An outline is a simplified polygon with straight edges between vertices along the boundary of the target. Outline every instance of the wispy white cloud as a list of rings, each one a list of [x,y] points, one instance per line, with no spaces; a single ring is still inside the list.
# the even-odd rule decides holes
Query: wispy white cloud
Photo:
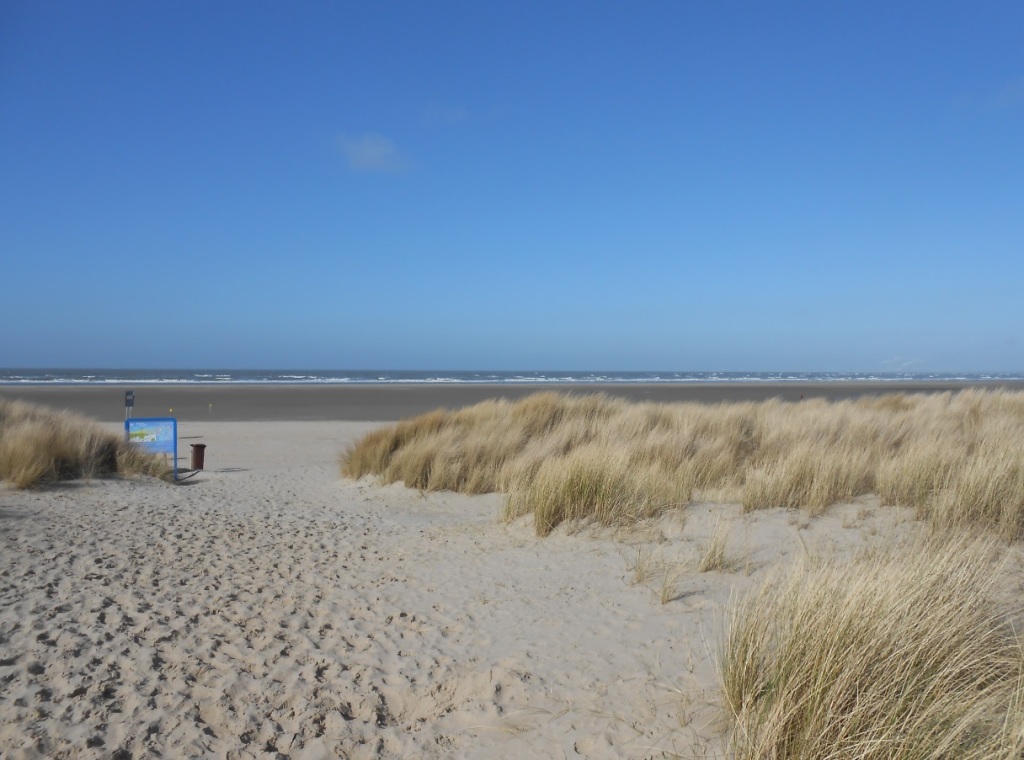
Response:
[[[399,172],[407,169],[407,162],[393,141],[377,133],[369,133],[358,136],[339,135],[338,144],[351,170],[362,172]]]
[[[467,121],[471,115],[468,109],[462,107],[447,105],[436,102],[432,102],[423,109],[422,116],[423,123],[429,126],[446,126],[458,124]]]

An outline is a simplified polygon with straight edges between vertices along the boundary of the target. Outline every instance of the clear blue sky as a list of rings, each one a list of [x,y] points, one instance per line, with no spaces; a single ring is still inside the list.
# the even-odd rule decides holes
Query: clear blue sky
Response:
[[[0,18],[0,366],[461,369],[1024,371],[1024,4],[1017,2],[601,2],[143,2],[2,0]]]

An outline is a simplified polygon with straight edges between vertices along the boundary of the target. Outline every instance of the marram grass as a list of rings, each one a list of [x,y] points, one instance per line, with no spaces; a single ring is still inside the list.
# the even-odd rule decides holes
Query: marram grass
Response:
[[[537,532],[543,536],[566,520],[595,520],[604,524],[627,524],[688,503],[696,496],[740,501],[746,511],[779,506],[802,508],[814,513],[865,494],[877,493],[884,503],[914,507],[920,516],[942,526],[981,527],[1011,541],[1024,535],[1024,393],[968,390],[957,393],[878,396],[835,402],[816,400],[788,403],[777,400],[713,405],[633,403],[600,395],[578,396],[544,392],[516,402],[493,400],[452,412],[440,410],[371,432],[342,455],[341,472],[352,479],[368,475],[420,489],[507,493],[506,520],[533,514]]]
[[[352,478],[371,475],[424,489],[506,493],[505,519],[532,515],[538,535],[546,535],[565,520],[627,525],[698,498],[740,501],[745,510],[796,506],[816,515],[832,504],[875,492],[884,504],[909,506],[934,526],[930,541],[864,555],[851,562],[807,561],[765,583],[761,590],[732,606],[718,659],[725,701],[734,721],[731,755],[739,760],[829,759],[1024,758],[1024,659],[1020,643],[992,602],[992,585],[1000,575],[997,541],[1020,539],[1024,530],[1024,393],[969,391],[954,394],[892,395],[834,402],[639,405],[602,396],[577,397],[544,392],[519,402],[492,401],[453,412],[439,411],[370,433],[341,456],[342,473]],[[725,565],[725,530],[716,530],[701,558],[701,571]],[[649,575],[650,556],[638,551],[634,580],[641,582]],[[676,578],[665,572],[661,599],[672,600]]]
[[[720,656],[720,673],[727,704],[734,717],[734,756],[739,760],[760,760],[766,758],[924,760],[930,758],[1019,758],[1024,750],[1021,692],[1024,661],[1018,641],[990,601],[998,547],[988,541],[945,535],[920,544],[862,556],[850,563],[802,564],[732,606]]]
[[[105,431],[92,420],[74,414],[16,401],[0,400],[0,479],[20,488],[28,488],[42,484],[84,478],[131,474],[143,474],[166,478],[171,470],[161,458],[144,453],[136,447],[125,443],[122,437]]]

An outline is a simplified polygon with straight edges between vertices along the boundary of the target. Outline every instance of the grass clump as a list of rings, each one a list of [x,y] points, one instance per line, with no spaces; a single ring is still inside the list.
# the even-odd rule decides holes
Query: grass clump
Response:
[[[730,563],[727,559],[726,548],[729,533],[730,525],[724,518],[718,517],[713,524],[706,542],[700,550],[697,568],[698,572],[724,571],[730,567]]]
[[[643,584],[649,581],[655,574],[659,566],[659,561],[651,547],[637,546],[635,558],[630,562],[629,567],[631,574],[631,584],[636,585]]]
[[[564,456],[549,458],[543,461],[529,480],[515,482],[511,485],[504,512],[505,520],[512,520],[531,512],[534,516],[537,535],[545,536],[564,521],[593,520],[604,526],[635,522],[655,516],[667,509],[684,505],[689,501],[691,494],[689,483],[678,474],[655,465],[640,468],[615,452],[600,446],[587,446],[572,450]]]
[[[162,460],[124,442],[123,438],[104,430],[92,420],[74,414],[16,401],[0,400],[0,479],[18,488],[28,488],[42,484],[67,480],[123,474],[139,474],[167,477],[171,470]]]
[[[835,402],[816,400],[787,403],[778,400],[711,405],[632,403],[602,395],[578,396],[544,392],[516,402],[493,400],[452,412],[440,410],[372,432],[342,455],[342,474],[354,478],[371,475],[419,489],[507,493],[506,520],[533,514],[538,534],[545,535],[565,520],[594,519],[602,523],[629,523],[687,503],[694,497],[741,501],[745,510],[779,507],[803,508],[816,515],[831,505],[876,492],[884,503],[913,506],[920,516],[944,527],[953,524],[985,528],[1013,541],[1024,534],[1024,393],[969,390],[953,394],[888,395]]]
[[[948,540],[944,543],[935,540],[912,548],[859,558],[851,564],[806,564],[779,582],[771,582],[733,608],[721,655],[721,678],[735,724],[736,758],[1017,758],[1024,747],[1019,729],[1022,667],[1021,647],[990,604],[995,552],[992,543],[966,539]]]
[[[622,403],[603,396],[573,397],[541,392],[518,402],[490,401],[454,412],[436,411],[371,433],[342,455],[341,474],[355,479],[373,473],[386,483],[402,481],[406,486],[427,490],[450,490],[472,493],[503,491],[509,494],[504,516],[510,520],[526,514],[534,515],[538,535],[546,535],[565,520],[592,519],[603,525],[623,524],[653,516],[666,509],[687,504],[692,490],[687,474],[673,469],[655,458],[620,456],[616,445],[607,439],[606,426],[622,413]]]

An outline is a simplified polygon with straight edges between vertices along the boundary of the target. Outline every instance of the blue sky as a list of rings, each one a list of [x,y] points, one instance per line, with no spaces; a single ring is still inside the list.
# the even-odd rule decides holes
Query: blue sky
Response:
[[[1024,6],[1018,2],[237,2],[210,3],[6,0],[0,7],[0,366],[453,369],[1022,371],[1024,364]]]

